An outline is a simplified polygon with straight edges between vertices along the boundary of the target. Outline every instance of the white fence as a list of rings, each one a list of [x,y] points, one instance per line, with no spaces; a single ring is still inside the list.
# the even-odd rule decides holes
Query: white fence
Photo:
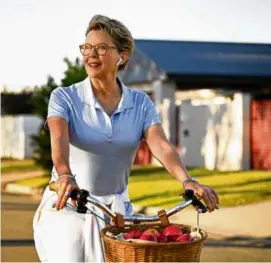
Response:
[[[31,135],[37,135],[42,124],[42,119],[36,116],[32,115],[18,115],[14,116],[1,116],[1,158],[5,157],[18,159],[22,159],[31,158],[33,154],[33,148],[31,144]]]

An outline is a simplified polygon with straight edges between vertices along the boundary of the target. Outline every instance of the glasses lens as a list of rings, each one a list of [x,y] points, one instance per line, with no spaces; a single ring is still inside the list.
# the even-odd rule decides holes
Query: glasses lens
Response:
[[[90,54],[91,50],[91,47],[88,45],[81,45],[80,48],[81,53],[85,56]]]
[[[105,55],[107,49],[106,46],[102,45],[100,45],[95,48],[97,53],[100,55]]]

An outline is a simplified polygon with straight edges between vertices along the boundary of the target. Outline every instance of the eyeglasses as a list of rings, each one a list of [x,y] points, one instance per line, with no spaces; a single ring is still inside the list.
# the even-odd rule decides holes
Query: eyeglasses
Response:
[[[93,46],[89,44],[81,44],[80,46],[79,44],[80,52],[81,52],[83,56],[87,56],[92,53],[93,47],[96,53],[96,54],[101,55],[105,55],[108,49],[110,48],[117,49],[117,47],[115,46],[104,44],[100,44]]]

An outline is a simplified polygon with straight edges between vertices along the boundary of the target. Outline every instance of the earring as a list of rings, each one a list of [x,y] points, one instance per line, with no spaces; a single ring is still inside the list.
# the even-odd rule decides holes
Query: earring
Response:
[[[116,65],[119,66],[123,60],[122,57],[120,57]]]

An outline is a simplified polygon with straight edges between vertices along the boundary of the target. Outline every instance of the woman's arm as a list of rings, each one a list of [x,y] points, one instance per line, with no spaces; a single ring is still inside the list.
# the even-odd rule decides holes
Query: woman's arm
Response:
[[[73,189],[78,188],[74,178],[69,177],[72,173],[69,164],[69,138],[68,125],[67,121],[62,118],[58,117],[48,117],[48,124],[50,132],[51,148],[51,154],[53,163],[56,170],[59,176],[56,182],[57,186],[58,199],[56,204],[56,208],[60,209],[64,207],[69,197],[67,193],[70,193]]]
[[[59,176],[65,174],[71,174],[71,171],[69,165],[69,142],[68,123],[63,118],[57,117],[52,117],[48,118],[48,124],[50,132],[51,148],[51,155],[54,166]]]
[[[172,144],[170,144],[167,138],[161,125],[160,124],[156,124],[151,126],[145,131],[144,135],[150,149],[155,158],[163,165],[170,174],[180,182],[183,183],[186,179],[190,178],[188,173],[183,164],[179,155]]]
[[[144,133],[145,138],[150,149],[155,158],[162,164],[169,173],[181,183],[190,178],[189,174],[181,160],[181,159],[175,148],[167,139],[161,124],[155,124],[146,129]],[[213,211],[217,206],[219,202],[218,196],[216,192],[210,187],[201,185],[198,183],[192,182],[186,183],[185,189],[192,189],[198,197],[203,199],[209,209],[209,211]]]

